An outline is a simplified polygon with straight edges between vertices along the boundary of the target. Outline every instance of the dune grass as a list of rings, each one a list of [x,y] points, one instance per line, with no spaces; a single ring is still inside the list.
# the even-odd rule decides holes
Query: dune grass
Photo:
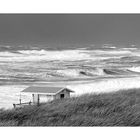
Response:
[[[98,95],[86,95],[79,97],[61,100],[57,100],[50,103],[39,105],[41,106],[32,106],[26,107],[19,109],[20,108],[9,110],[0,110],[0,126],[140,126],[140,89],[134,89],[132,90],[120,91],[113,93],[104,94]]]

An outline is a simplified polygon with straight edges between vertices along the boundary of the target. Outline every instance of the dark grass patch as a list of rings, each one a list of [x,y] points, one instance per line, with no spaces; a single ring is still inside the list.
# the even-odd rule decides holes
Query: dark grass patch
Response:
[[[22,108],[20,109],[6,110],[0,110],[0,126],[140,126],[140,90],[138,89],[132,89],[134,90],[118,91],[118,92],[99,95],[90,95],[88,94],[80,97],[61,100],[57,100],[50,103],[40,105],[39,107],[35,106],[31,106]]]

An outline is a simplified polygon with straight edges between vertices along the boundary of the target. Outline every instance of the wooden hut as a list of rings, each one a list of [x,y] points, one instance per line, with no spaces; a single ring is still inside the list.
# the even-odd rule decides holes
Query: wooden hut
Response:
[[[33,86],[29,87],[25,89],[22,92],[21,90],[21,94],[31,94],[32,96],[32,101],[30,101],[34,104],[38,104],[42,103],[47,102],[58,99],[70,98],[70,94],[75,91],[73,91],[67,88],[61,87],[42,87]]]

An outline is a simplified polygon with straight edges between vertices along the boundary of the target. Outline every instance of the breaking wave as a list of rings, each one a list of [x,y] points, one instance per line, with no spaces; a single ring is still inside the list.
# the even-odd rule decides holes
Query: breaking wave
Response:
[[[21,51],[13,52],[7,52],[9,51],[4,52],[0,52],[0,60],[3,61],[34,61],[49,60],[47,61],[54,60],[67,60],[65,61],[70,60],[77,60],[90,59],[90,56],[87,54],[83,52],[85,51],[81,50],[73,50],[75,51],[71,50],[57,51],[35,50],[19,50]]]
[[[124,76],[136,75],[140,75],[140,73],[133,71],[132,71],[128,69],[115,69],[99,68],[93,68],[91,69],[68,69],[58,70],[47,72],[46,75],[49,75],[57,77],[73,78],[90,78],[98,76]]]
[[[70,69],[66,70],[68,69],[62,70],[57,70],[53,72],[50,73],[53,75],[58,76],[69,77],[73,78],[82,77],[90,77],[98,75],[99,76],[100,75],[104,75],[105,74],[103,70],[104,69],[96,68],[94,69],[89,69],[91,70],[85,69],[86,70],[80,69]]]
[[[136,67],[127,68],[131,71],[136,72],[140,72],[140,66]]]
[[[128,50],[107,50],[109,51],[101,50],[88,50],[84,49],[70,50],[63,50],[59,51],[55,50],[56,51],[45,50],[41,49],[43,50],[26,50],[8,51],[0,52],[0,61],[18,61],[16,62],[22,61],[20,62],[27,61],[39,61],[46,60],[50,61],[52,60],[69,61],[87,60],[97,61],[95,60],[101,60],[113,58],[117,57],[127,56],[131,54],[132,52]]]

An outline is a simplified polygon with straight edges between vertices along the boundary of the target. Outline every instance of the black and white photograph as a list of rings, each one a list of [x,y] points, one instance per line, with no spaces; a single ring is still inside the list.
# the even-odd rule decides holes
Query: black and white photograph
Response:
[[[140,14],[0,14],[0,99],[0,126],[140,126],[140,45]]]
[[[129,127],[140,126],[140,13],[96,13],[92,12],[84,13],[59,12],[54,13],[52,12],[18,13],[0,13],[0,127],[19,127],[30,127],[47,128],[45,135],[48,135],[47,130],[52,128],[61,128],[72,127],[73,131],[75,126],[78,128],[83,127],[87,128],[106,127]],[[62,136],[65,132],[60,130],[58,135]],[[74,132],[69,131],[70,135]],[[29,136],[23,130],[22,132]],[[31,132],[32,135],[37,132]]]

